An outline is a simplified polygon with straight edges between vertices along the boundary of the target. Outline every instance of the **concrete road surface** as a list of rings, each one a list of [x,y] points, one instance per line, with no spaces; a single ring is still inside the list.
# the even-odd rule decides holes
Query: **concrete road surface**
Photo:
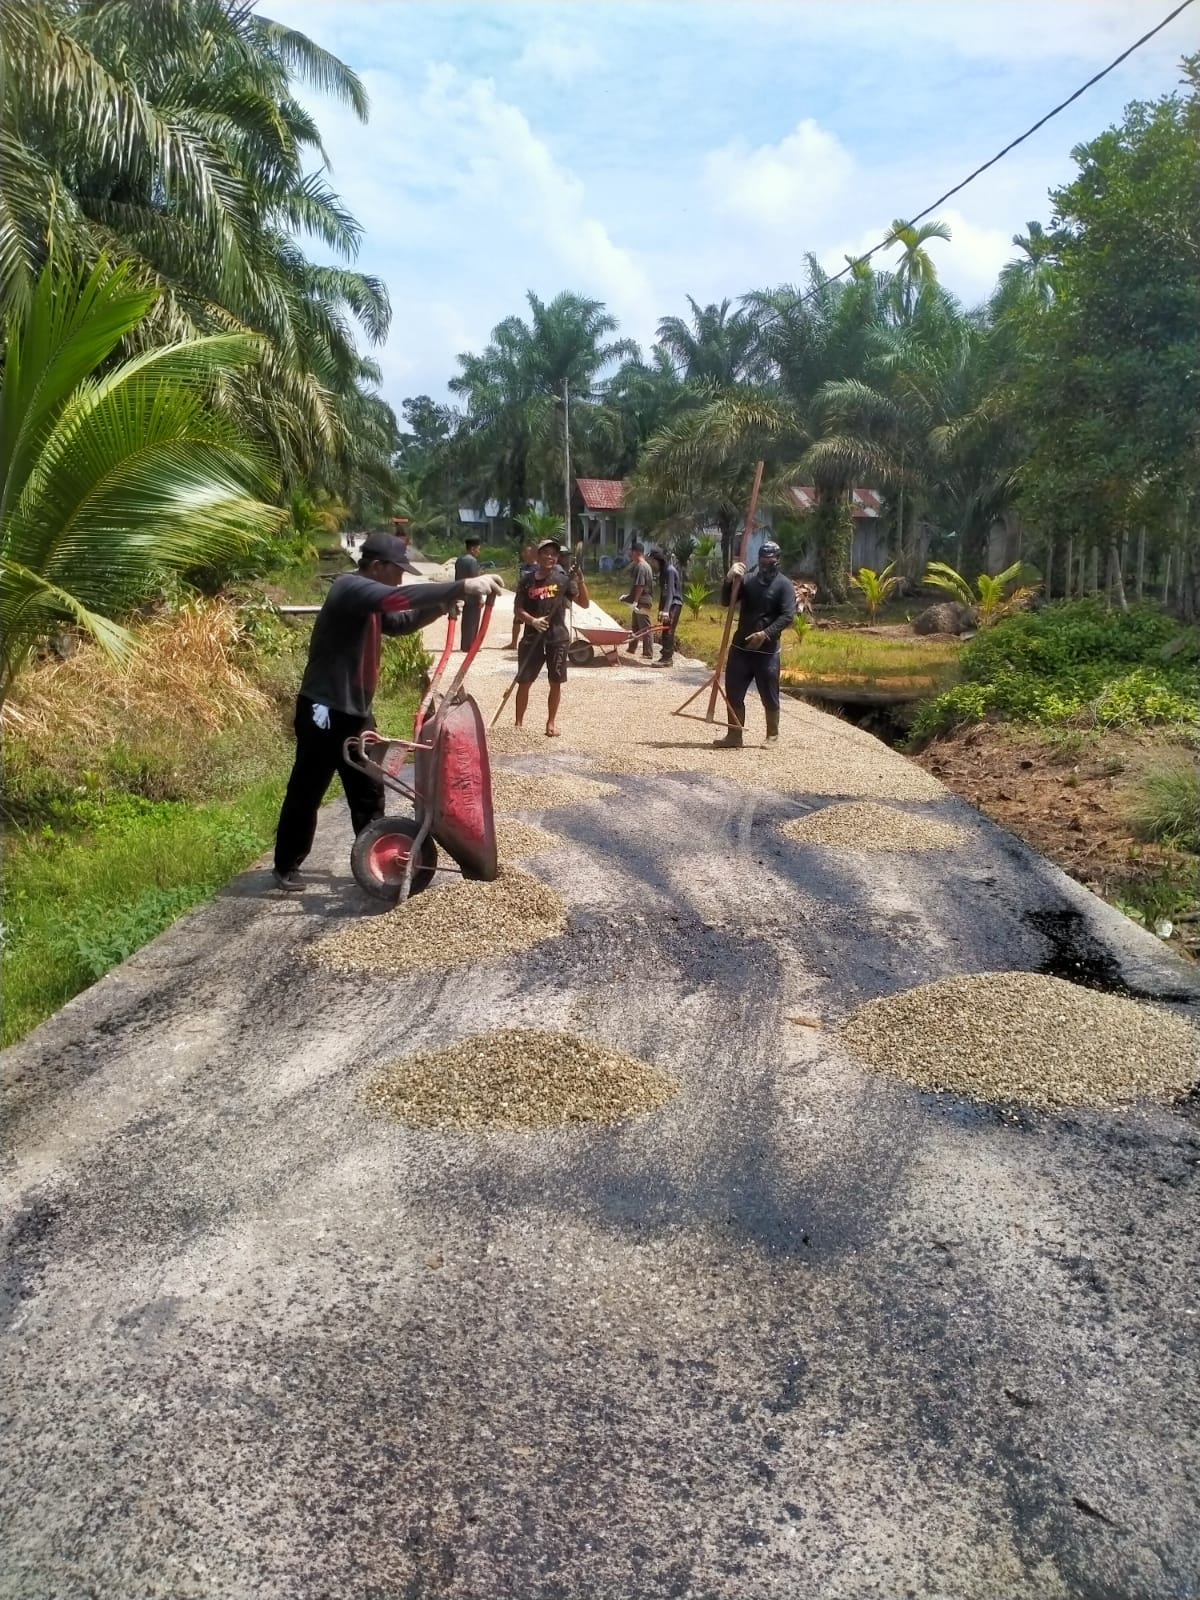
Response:
[[[787,707],[784,739],[813,755],[812,788],[786,797],[695,772],[609,777],[621,793],[540,817],[559,843],[528,866],[569,899],[570,932],[525,954],[431,976],[333,978],[307,958],[314,940],[373,909],[349,879],[349,827],[340,797],[324,812],[307,892],[284,898],[248,871],[4,1056],[8,1136],[0,1594],[8,1600],[853,1600],[917,1596],[956,1600],[1187,1600],[1200,1594],[1200,1105],[1014,1117],[916,1092],[855,1066],[828,1028],[863,1000],[948,974],[1007,967],[1088,973],[1200,1013],[1200,986],[1151,939],[868,737],[802,706]],[[663,1113],[620,1127],[539,1134],[410,1132],[369,1112],[362,1090],[380,1063],[417,1048],[512,1024],[579,1031],[673,1068],[683,1090]],[[968,850],[922,856],[832,854],[788,843],[776,825],[873,782],[972,830]],[[574,675],[564,705],[565,739],[511,759],[524,771],[596,772],[569,738],[602,699],[624,742],[675,737],[658,715],[663,675],[634,668]],[[488,650],[477,685],[494,704],[513,662]]]

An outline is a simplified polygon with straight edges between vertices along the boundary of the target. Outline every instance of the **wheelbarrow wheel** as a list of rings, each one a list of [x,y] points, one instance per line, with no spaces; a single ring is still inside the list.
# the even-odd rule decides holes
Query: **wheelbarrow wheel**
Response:
[[[578,666],[584,666],[590,664],[594,657],[594,649],[590,642],[585,639],[576,639],[571,642],[568,648],[568,659],[571,664]]]
[[[383,816],[374,820],[356,836],[351,855],[351,865],[354,878],[361,888],[374,897],[391,902],[397,900],[418,828],[416,820],[406,817]],[[433,880],[438,851],[431,837],[427,835],[420,848],[420,856],[414,867],[410,888],[410,897],[426,889]]]

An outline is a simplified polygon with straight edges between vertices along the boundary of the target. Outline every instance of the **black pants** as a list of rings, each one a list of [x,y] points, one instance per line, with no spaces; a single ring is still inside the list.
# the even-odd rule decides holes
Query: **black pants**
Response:
[[[732,713],[743,726],[745,721],[745,699],[751,683],[755,683],[765,711],[776,713],[780,710],[780,653],[778,647],[767,650],[744,650],[735,646],[730,650],[725,675],[725,691]]]
[[[481,613],[481,607],[479,602],[468,601],[463,604],[461,620],[461,627],[460,648],[465,652],[470,649],[478,631]]]
[[[668,622],[663,626],[663,630],[660,636],[661,642],[661,654],[660,659],[665,663],[672,662],[676,643],[676,631],[682,608],[680,604],[671,606],[668,616]]]
[[[316,829],[319,809],[335,771],[340,778],[350,809],[352,823],[356,834],[375,818],[384,814],[384,793],[381,783],[349,766],[343,759],[343,743],[347,738],[375,725],[373,719],[351,716],[331,709],[329,729],[322,730],[313,721],[313,701],[298,697],[295,716],[296,754],[278,822],[275,849],[275,869],[285,874],[299,867],[311,851]]]

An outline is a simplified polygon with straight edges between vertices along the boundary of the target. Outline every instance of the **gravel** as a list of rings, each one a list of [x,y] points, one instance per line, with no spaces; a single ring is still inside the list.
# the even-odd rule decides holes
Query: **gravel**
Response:
[[[784,823],[780,832],[801,843],[858,851],[917,851],[961,848],[969,838],[966,831],[952,824],[913,812],[905,811],[868,801],[827,805],[804,817]]]
[[[1050,976],[1011,971],[952,977],[866,1003],[841,1026],[841,1038],[860,1060],[918,1087],[989,1101],[1016,1102],[1043,1108],[1076,1105],[1112,1106],[1138,1098],[1170,1098],[1186,1091],[1200,1074],[1200,1032],[1166,1009],[1087,989]]]
[[[544,776],[519,772],[493,772],[493,803],[496,811],[526,810],[539,812],[586,802],[620,791],[613,785],[568,775]]]
[[[325,969],[343,974],[361,971],[435,970],[471,964],[490,957],[515,953],[560,936],[567,927],[566,905],[558,893],[535,878],[511,868],[501,867],[498,878],[490,883],[458,879],[431,888],[386,913],[351,921],[313,947],[313,956]]]
[[[497,817],[496,822],[497,845],[499,858],[502,863],[534,856],[558,847],[563,843],[562,839],[537,826],[515,818]]]
[[[943,799],[947,791],[934,778],[855,726],[791,700],[783,704],[781,742],[768,750],[762,743],[761,713],[752,692],[745,748],[739,751],[713,750],[713,741],[725,732],[723,724],[705,724],[671,715],[696,685],[663,672],[621,673],[621,688],[629,694],[615,714],[613,698],[615,671],[606,683],[607,669],[573,675],[566,687],[558,722],[561,738],[548,742],[542,733],[505,725],[489,732],[489,744],[495,755],[524,754],[552,747],[555,754],[572,753],[588,757],[609,772],[637,775],[691,771],[722,778],[743,787],[787,793],[917,800]],[[703,696],[692,709],[704,707]]]
[[[620,1053],[603,1044],[565,1033],[511,1028],[474,1036],[437,1051],[414,1054],[389,1066],[367,1087],[368,1105],[412,1126],[443,1129],[499,1128],[533,1130],[583,1123],[612,1123],[656,1110],[668,1103],[678,1091],[678,1079],[662,1069]]]

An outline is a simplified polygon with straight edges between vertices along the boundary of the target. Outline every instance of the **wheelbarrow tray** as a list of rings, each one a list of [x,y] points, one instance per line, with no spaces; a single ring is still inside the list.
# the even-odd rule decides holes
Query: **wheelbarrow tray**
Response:
[[[442,702],[423,730],[423,741],[430,747],[417,749],[415,765],[416,789],[429,820],[434,840],[457,862],[465,877],[492,882],[499,872],[489,755],[483,718],[473,697],[466,694],[452,703]]]
[[[603,647],[609,647],[626,643],[633,636],[630,630],[622,628],[605,629],[599,628],[576,628],[576,632],[588,642],[593,645]]]

